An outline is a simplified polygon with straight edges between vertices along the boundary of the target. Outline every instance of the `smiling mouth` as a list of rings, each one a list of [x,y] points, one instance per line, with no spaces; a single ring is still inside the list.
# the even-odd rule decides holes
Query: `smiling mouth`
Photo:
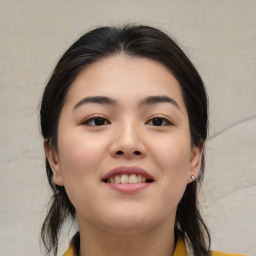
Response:
[[[150,179],[149,179],[142,175],[134,174],[120,174],[115,175],[110,177],[110,178],[102,180],[106,183],[121,184],[128,184],[145,183],[150,183],[154,181]]]

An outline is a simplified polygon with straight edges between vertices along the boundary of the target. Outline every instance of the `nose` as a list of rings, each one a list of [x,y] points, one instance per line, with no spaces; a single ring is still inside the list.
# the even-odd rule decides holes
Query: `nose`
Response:
[[[132,124],[127,124],[117,128],[118,130],[114,132],[114,137],[111,145],[110,148],[111,155],[116,158],[125,158],[129,159],[136,158],[141,158],[145,157],[146,153],[146,148],[145,143],[143,137],[143,131],[134,125]]]

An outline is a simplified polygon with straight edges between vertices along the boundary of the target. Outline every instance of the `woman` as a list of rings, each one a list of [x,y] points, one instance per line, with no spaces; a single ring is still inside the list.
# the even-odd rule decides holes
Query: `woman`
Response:
[[[197,202],[197,190],[204,173],[204,143],[207,137],[207,96],[202,80],[193,65],[173,40],[157,29],[145,26],[127,26],[122,28],[104,27],[93,30],[84,35],[69,48],[59,61],[45,89],[41,105],[41,126],[46,156],[46,169],[49,182],[54,192],[50,209],[42,227],[41,236],[48,254],[52,252],[57,255],[59,234],[64,223],[70,217],[78,222],[79,232],[75,235],[65,256],[77,255],[81,256],[102,255],[162,255],[193,255],[200,256],[225,254],[210,251],[210,235],[200,214]]]

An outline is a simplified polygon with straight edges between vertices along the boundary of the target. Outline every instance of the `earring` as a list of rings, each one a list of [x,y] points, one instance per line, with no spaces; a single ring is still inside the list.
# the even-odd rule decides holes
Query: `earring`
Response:
[[[195,178],[192,174],[190,177],[192,180],[193,182],[195,179]]]

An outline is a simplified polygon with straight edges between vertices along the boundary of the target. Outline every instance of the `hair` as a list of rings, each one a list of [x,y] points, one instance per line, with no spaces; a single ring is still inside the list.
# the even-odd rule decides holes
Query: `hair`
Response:
[[[42,97],[40,113],[41,129],[43,138],[58,152],[58,125],[60,113],[65,102],[65,98],[72,84],[80,72],[93,63],[101,59],[118,54],[123,54],[136,57],[143,57],[157,61],[167,67],[177,80],[180,86],[188,115],[191,138],[191,144],[202,148],[207,137],[208,127],[208,103],[207,96],[203,81],[194,66],[177,44],[169,36],[157,29],[152,27],[139,25],[127,25],[122,27],[100,27],[90,31],[78,39],[64,54],[58,62],[47,84]],[[195,181],[187,185],[186,189],[177,209],[175,225],[175,229],[197,256],[205,256],[210,254],[210,235],[201,215],[197,198],[198,189],[204,174],[204,148],[203,151],[200,174]],[[76,220],[76,212],[74,207],[70,201],[63,186],[56,185],[53,180],[53,174],[49,163],[46,157],[46,171],[49,183],[53,191],[50,207],[41,230],[41,238],[46,249],[47,255],[57,255],[59,238],[63,225],[67,219]]]

